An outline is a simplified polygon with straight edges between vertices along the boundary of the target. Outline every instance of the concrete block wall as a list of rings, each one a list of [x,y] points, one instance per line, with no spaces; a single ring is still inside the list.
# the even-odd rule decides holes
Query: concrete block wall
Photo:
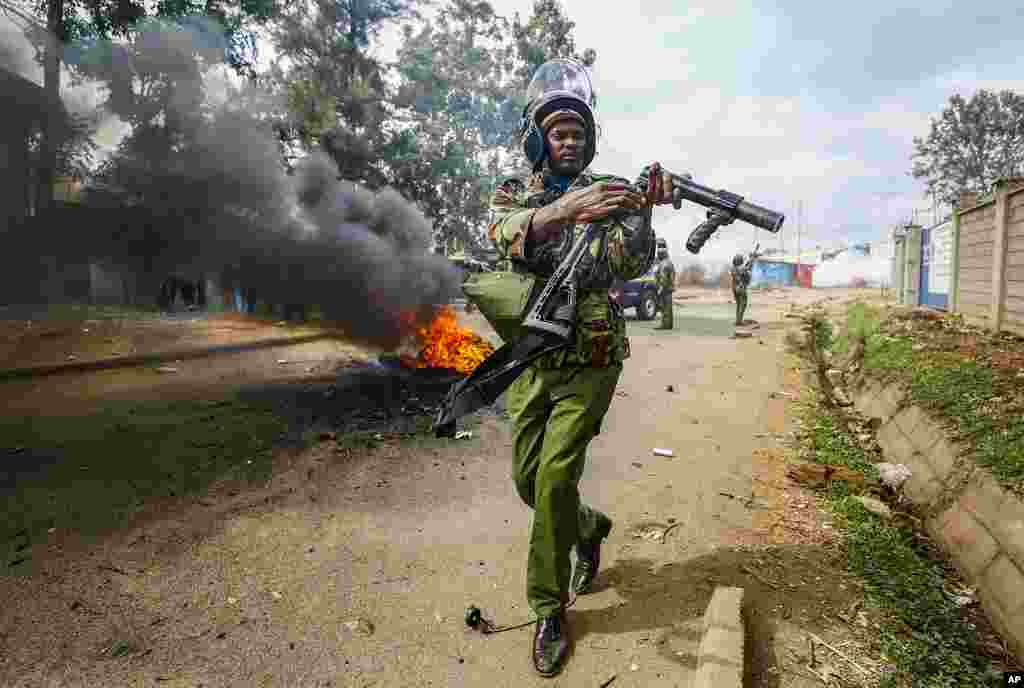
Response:
[[[924,512],[927,531],[949,554],[968,581],[977,588],[979,601],[987,615],[1019,660],[1024,659],[1024,502],[1005,490],[984,470],[973,465],[960,446],[949,440],[943,428],[918,407],[906,403],[906,394],[898,385],[866,380],[857,386],[854,396],[855,407],[867,417],[879,419],[878,440],[886,461],[905,464],[913,474],[904,486],[904,494]]]

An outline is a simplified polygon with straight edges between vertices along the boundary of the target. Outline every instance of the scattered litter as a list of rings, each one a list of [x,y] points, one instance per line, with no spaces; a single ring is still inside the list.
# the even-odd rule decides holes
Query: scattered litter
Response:
[[[971,588],[964,588],[959,591],[961,593],[953,596],[953,602],[959,607],[971,606],[977,603],[976,591]]]
[[[617,674],[613,674],[600,684],[598,688],[606,688],[612,684],[615,680],[617,678]]]
[[[632,466],[636,467],[637,468],[642,468],[643,466],[643,464],[639,462],[632,462]]]
[[[669,385],[666,387],[666,391],[669,392],[674,392],[674,387],[673,385]]]
[[[284,597],[283,596],[280,592],[275,591],[271,591],[271,596],[276,600],[280,600]]]
[[[369,636],[373,634],[374,630],[373,624],[369,621],[363,618],[359,618],[342,624],[345,628],[360,635]]]
[[[854,498],[868,511],[885,519],[892,519],[892,514],[891,510],[887,505],[880,501],[871,497],[861,496]]]
[[[468,439],[472,439],[473,435],[472,431],[468,431],[464,430],[465,431],[458,431],[454,438],[455,440]]]
[[[672,450],[667,449],[653,448],[653,454],[657,456],[666,457],[670,458],[675,456]]]
[[[178,368],[170,366],[161,366],[155,369],[159,373],[170,374],[179,372]]]
[[[384,438],[383,434],[379,433],[375,433],[377,434],[374,434],[373,439],[377,441],[382,441]]]
[[[621,390],[615,392],[615,396],[621,397],[626,398],[624,397],[629,397],[629,394],[626,392]]]
[[[67,360],[71,361],[76,360],[77,357],[75,355],[71,354],[67,355]]]
[[[131,651],[131,647],[125,640],[117,640],[108,648],[103,651],[103,653],[108,653],[112,657],[118,657],[127,654]]]
[[[910,470],[905,464],[879,463],[877,466],[882,482],[892,489],[897,490],[913,475]]]
[[[663,544],[668,533],[679,525],[679,522],[666,525],[653,523],[643,524],[635,527],[631,532],[632,538],[650,541],[658,541]]]
[[[754,333],[744,331],[737,330],[731,338],[752,338]]]
[[[439,611],[435,611],[434,618],[437,624],[443,624],[444,620],[446,620],[442,616]]]
[[[290,363],[289,362],[289,361],[285,359],[278,359],[276,363],[282,365]]]
[[[636,664],[634,663],[630,665],[630,670],[634,672],[639,670],[639,666]]]
[[[51,528],[46,531],[50,534],[52,534],[56,532],[56,528]]]
[[[228,605],[234,605],[238,602],[236,598],[232,597],[227,597],[226,601]]]
[[[745,497],[737,495],[727,492],[719,492],[720,495],[724,496],[744,502],[744,505],[748,508],[753,508],[759,506],[752,496],[750,497]]]

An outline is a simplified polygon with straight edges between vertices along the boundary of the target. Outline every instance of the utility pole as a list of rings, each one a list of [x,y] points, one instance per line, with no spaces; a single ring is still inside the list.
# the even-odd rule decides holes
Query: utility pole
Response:
[[[801,239],[803,215],[803,203],[802,200],[798,202],[797,242],[797,269],[799,270],[801,259]]]

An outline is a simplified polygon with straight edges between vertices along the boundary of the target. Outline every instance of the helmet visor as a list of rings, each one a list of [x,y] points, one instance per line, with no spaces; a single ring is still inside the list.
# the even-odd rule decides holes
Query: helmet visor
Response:
[[[565,95],[578,98],[592,108],[595,104],[591,83],[585,67],[576,61],[563,58],[558,58],[547,62],[540,66],[534,75],[527,89],[526,98],[527,103],[536,102],[543,98],[558,95]]]

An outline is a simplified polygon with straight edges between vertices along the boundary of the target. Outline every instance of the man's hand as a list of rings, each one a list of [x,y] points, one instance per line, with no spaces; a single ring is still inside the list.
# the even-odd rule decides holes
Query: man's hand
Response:
[[[661,167],[660,163],[656,162],[646,168],[648,175],[648,186],[646,198],[649,205],[662,205],[673,204],[677,201],[674,199],[675,185],[672,175]],[[690,175],[681,175],[689,179]]]
[[[628,184],[609,182],[600,182],[566,194],[558,202],[568,222],[579,223],[587,223],[603,219],[616,210],[636,211],[644,207],[644,197]]]
[[[603,219],[613,212],[620,211],[634,211],[644,207],[645,199],[632,186],[622,183],[600,182],[584,188],[568,192],[553,203],[538,210],[534,215],[530,232],[530,239],[538,241],[546,241],[558,236],[564,226],[579,223],[588,223]]]

